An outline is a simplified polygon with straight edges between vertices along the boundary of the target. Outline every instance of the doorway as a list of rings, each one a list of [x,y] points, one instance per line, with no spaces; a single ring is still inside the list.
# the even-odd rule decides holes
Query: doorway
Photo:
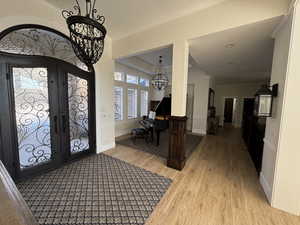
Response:
[[[67,162],[95,152],[95,129],[94,98],[94,74],[80,69],[72,64],[53,58],[41,56],[21,56],[5,53],[0,53],[0,65],[1,69],[0,84],[1,85],[0,96],[3,101],[3,107],[1,107],[1,140],[7,142],[2,145],[7,147],[2,153],[4,162],[12,176],[17,179],[22,179],[58,167]]]
[[[242,127],[242,135],[246,143],[250,142],[249,141],[249,136],[250,138],[249,132],[251,131],[252,121],[254,114],[255,99],[253,98],[244,98],[243,106],[244,104],[243,110]]]
[[[233,118],[234,102],[234,98],[225,98],[224,116],[224,123],[231,123],[233,122]]]
[[[186,114],[188,119],[187,120],[186,127],[187,131],[191,132],[193,127],[193,119],[194,101],[194,85],[192,84],[188,84],[187,89],[187,99]]]

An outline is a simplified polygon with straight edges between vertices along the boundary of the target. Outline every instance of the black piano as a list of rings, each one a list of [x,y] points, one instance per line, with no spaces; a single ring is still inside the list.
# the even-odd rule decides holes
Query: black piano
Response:
[[[159,145],[160,141],[160,132],[167,130],[169,127],[169,118],[171,115],[171,97],[164,97],[160,103],[157,106],[155,110],[156,115],[154,123],[154,129],[157,135],[157,146]]]

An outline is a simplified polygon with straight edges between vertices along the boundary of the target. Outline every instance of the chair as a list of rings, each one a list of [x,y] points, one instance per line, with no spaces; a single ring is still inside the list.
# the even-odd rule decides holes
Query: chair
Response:
[[[154,120],[148,119],[144,119],[140,121],[139,120],[139,124],[143,127],[141,128],[136,128],[132,129],[131,133],[132,137],[132,140],[134,144],[136,143],[136,139],[141,138],[141,139],[145,139],[145,142],[148,143],[153,141],[153,128]]]

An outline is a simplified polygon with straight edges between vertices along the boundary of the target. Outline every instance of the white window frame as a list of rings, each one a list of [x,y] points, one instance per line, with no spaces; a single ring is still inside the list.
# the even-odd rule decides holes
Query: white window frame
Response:
[[[134,87],[128,87],[127,90],[127,119],[129,120],[133,119],[137,119],[139,117],[138,114],[138,89]],[[130,109],[129,102],[129,90],[133,90],[135,92],[135,96],[133,97],[135,97],[134,101],[135,105],[134,104],[134,108],[135,109]],[[133,111],[132,115],[130,115],[131,111],[130,113],[131,110]]]
[[[150,80],[148,78],[140,77],[139,78],[139,86],[147,88],[150,86]],[[142,85],[141,83],[141,79],[146,80],[148,81],[148,85]]]
[[[122,113],[122,117],[121,115],[122,120],[115,120],[116,123],[126,123],[126,121],[138,120],[142,118],[141,97],[142,90],[147,91],[148,91],[148,110],[149,112],[150,100],[151,93],[150,82],[150,75],[149,77],[145,75],[139,73],[138,71],[134,72],[124,70],[117,70],[114,74],[114,87],[118,87],[123,88],[123,98]],[[128,89],[135,89],[137,90],[136,105],[136,110],[134,118],[128,117],[129,111],[128,106],[129,108],[128,99]],[[127,75],[133,76],[137,77],[137,83],[135,84],[131,83],[127,83]],[[149,80],[149,86],[144,86],[140,84],[140,78]],[[121,73],[122,75],[123,80],[116,80],[115,77],[115,73]],[[114,90],[113,93],[114,95]]]
[[[117,72],[117,70],[114,74],[114,80],[120,82],[124,82],[125,80],[125,74],[122,72]],[[116,78],[117,73],[119,75],[121,75],[121,80],[117,79]]]
[[[149,90],[147,90],[141,89],[140,92],[140,115],[141,117],[146,116],[148,116],[149,110]],[[144,100],[143,96],[144,98],[143,93],[146,93],[147,99],[146,98],[147,102],[146,103],[144,102],[145,98]],[[145,105],[146,109],[144,111],[144,107]]]
[[[139,76],[137,75],[130,74],[126,74],[126,83],[128,84],[135,85],[139,85]],[[137,78],[136,79],[136,83],[134,83],[128,82],[128,78],[129,76]]]
[[[121,86],[116,86],[115,84],[114,89],[114,114],[116,114],[115,107],[116,107],[115,98],[115,89],[118,88],[121,90],[121,94],[120,99],[121,100],[120,105],[120,117],[119,119],[114,116],[115,121],[120,121],[124,120],[124,88]]]

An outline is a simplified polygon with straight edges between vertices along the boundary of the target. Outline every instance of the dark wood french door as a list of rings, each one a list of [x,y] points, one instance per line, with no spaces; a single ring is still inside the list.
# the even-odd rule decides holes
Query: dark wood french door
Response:
[[[95,152],[95,128],[94,99],[94,74],[86,72],[69,63],[48,57],[30,56],[19,56],[7,54],[0,54],[0,61],[1,73],[0,84],[1,88],[0,92],[0,96],[3,101],[1,108],[1,118],[0,122],[1,126],[2,160],[13,177],[17,179],[21,179],[56,168],[69,161],[91,153]]]

